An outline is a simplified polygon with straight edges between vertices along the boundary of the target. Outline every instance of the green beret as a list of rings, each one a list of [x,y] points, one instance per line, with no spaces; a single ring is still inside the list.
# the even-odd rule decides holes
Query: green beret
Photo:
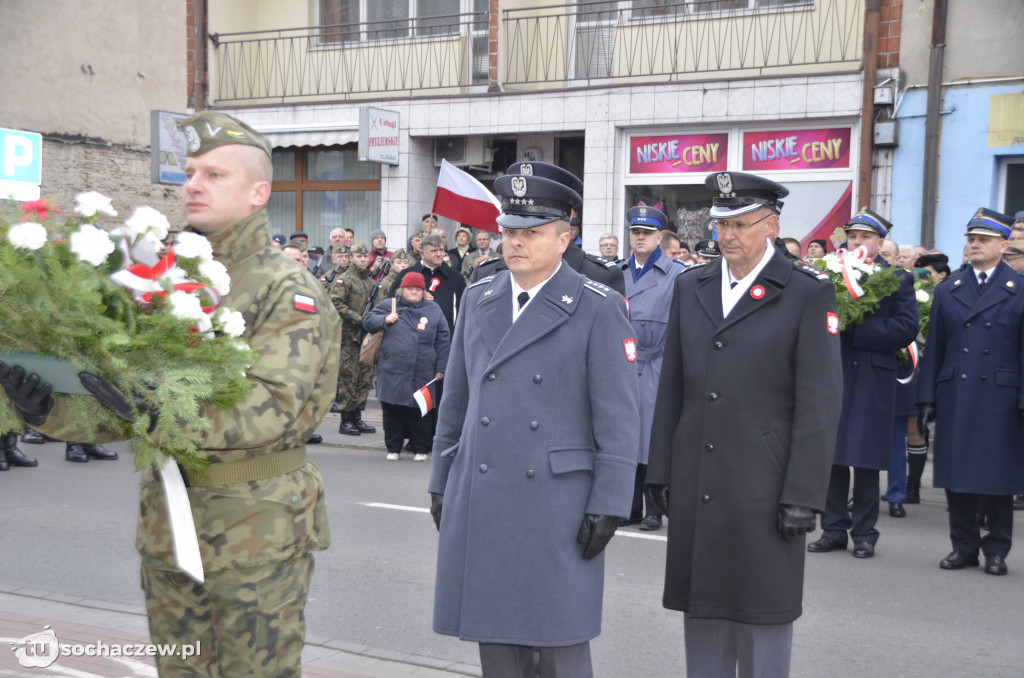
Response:
[[[331,246],[331,254],[350,254],[351,252],[349,247],[345,245],[338,245],[334,246]]]
[[[393,253],[392,259],[403,259],[403,260],[408,258],[407,253],[405,249],[400,249]]]
[[[368,254],[369,250],[365,244],[360,242],[352,244],[351,251],[354,254]]]
[[[178,126],[186,136],[190,157],[200,155],[220,146],[235,144],[249,145],[259,148],[271,156],[271,144],[264,136],[242,121],[223,113],[212,111],[201,111],[181,121]]]

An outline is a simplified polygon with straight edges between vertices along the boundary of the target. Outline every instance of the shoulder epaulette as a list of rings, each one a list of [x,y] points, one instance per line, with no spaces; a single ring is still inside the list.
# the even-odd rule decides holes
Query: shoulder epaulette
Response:
[[[605,258],[597,255],[593,255],[589,253],[585,253],[585,257],[607,268],[613,269],[617,269],[617,265],[612,261],[608,260]]]
[[[609,287],[591,279],[587,278],[583,286],[592,291],[605,297],[612,291]]]
[[[792,261],[795,269],[820,280],[829,280],[829,277],[822,271],[813,266],[808,264],[801,260]]]
[[[480,267],[502,259],[502,256],[495,256],[493,257],[489,257],[480,261],[477,265],[477,267]]]
[[[710,262],[698,262],[685,267],[683,270],[683,273],[692,272],[690,271],[699,270],[706,266]]]
[[[468,285],[466,289],[470,289],[474,287],[478,286],[484,283],[489,283],[494,277],[492,274]]]

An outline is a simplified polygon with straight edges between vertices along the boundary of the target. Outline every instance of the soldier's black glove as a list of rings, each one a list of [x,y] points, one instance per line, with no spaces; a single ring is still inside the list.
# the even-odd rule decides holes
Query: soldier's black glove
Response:
[[[670,493],[668,485],[654,484],[647,484],[647,488],[650,494],[652,501],[659,510],[664,514],[668,514],[669,510],[669,495]]]
[[[816,518],[812,509],[804,507],[781,504],[778,509],[777,526],[778,531],[784,539],[800,536],[815,530],[816,526]]]
[[[53,404],[53,400],[51,396],[52,385],[44,383],[40,384],[40,377],[36,374],[31,374],[26,379],[24,370],[19,366],[10,366],[0,361],[0,383],[12,405],[25,423],[31,426],[40,426],[45,422]]]
[[[434,493],[430,493],[431,499],[430,513],[435,523],[436,528],[439,532],[440,526],[443,502],[443,494]]]
[[[917,409],[918,410],[917,419],[918,430],[923,433],[927,430],[927,424],[935,420],[936,410],[934,403],[921,403],[923,404],[918,404]]]
[[[133,424],[136,420],[135,412],[142,414],[148,413],[150,418],[149,433],[156,427],[157,410],[151,407],[147,401],[138,395],[133,395],[130,401],[128,396],[106,379],[91,373],[81,372],[79,378],[84,387],[94,396],[99,403],[111,411],[120,419]]]
[[[585,546],[582,558],[586,560],[592,559],[602,552],[613,536],[617,528],[619,518],[615,516],[586,514],[578,531],[577,542]]]

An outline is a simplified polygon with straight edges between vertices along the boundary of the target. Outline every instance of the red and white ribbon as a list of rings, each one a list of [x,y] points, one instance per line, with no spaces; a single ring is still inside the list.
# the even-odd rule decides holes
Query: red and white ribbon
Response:
[[[914,377],[918,364],[919,354],[916,341],[913,341],[906,347],[912,363],[912,372],[905,378],[897,380],[901,384],[908,384]]]
[[[175,254],[172,250],[152,267],[142,264],[135,264],[115,273],[110,276],[114,282],[137,293],[144,302],[151,302],[155,296],[163,296],[166,292],[157,279],[165,275],[175,267]],[[212,322],[210,318],[216,311],[221,300],[221,294],[211,286],[196,282],[185,282],[173,283],[172,290],[190,293],[198,293],[204,302],[202,309],[206,316],[197,320],[197,331],[205,335],[212,330]]]
[[[860,276],[860,272],[855,268],[855,264],[859,264],[867,259],[867,251],[865,247],[860,246],[852,251],[842,250],[838,253],[840,257],[842,266],[842,276],[847,290],[853,299],[857,299],[864,295],[864,291],[859,284],[858,280]]]

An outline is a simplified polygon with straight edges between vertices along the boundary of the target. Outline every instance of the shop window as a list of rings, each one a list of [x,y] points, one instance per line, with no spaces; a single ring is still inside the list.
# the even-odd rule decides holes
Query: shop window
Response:
[[[328,246],[330,230],[339,227],[354,229],[356,241],[367,242],[370,233],[380,227],[380,167],[377,163],[359,162],[357,145],[351,144],[339,147],[295,150],[276,150],[273,154],[274,175],[273,190],[267,206],[272,233],[288,236],[297,229],[307,233],[311,245]]]
[[[711,238],[709,211],[712,195],[702,183],[697,184],[641,185],[626,185],[626,210],[642,202],[647,205],[656,207],[664,212],[670,220],[665,230],[674,232],[692,248],[698,241]]]

